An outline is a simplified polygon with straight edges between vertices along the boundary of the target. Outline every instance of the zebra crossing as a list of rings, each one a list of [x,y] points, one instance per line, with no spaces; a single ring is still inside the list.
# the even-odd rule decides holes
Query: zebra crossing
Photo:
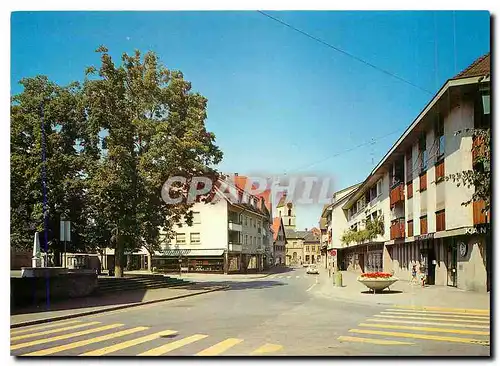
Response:
[[[378,313],[360,323],[357,327],[348,330],[349,335],[343,335],[336,339],[342,343],[364,343],[380,345],[393,345],[410,346],[415,345],[417,341],[446,342],[473,345],[490,346],[490,315],[489,310],[477,309],[466,309],[406,306],[395,306]]]
[[[160,330],[145,326],[128,327],[123,323],[104,324],[98,321],[91,321],[69,320],[35,326],[11,329],[11,355],[18,356],[140,356],[175,356],[180,350],[182,354],[199,356],[240,355],[244,356],[261,355],[278,355],[283,352],[283,345],[268,343],[257,345],[249,341],[247,347],[243,338],[228,338],[224,339],[206,334],[189,334],[169,329]]]
[[[273,275],[268,278],[277,279],[289,279],[287,280],[294,279],[302,279],[313,278],[313,276],[311,275]]]

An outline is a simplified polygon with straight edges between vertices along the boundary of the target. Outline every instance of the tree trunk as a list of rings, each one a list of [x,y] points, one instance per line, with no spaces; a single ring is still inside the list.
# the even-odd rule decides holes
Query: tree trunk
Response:
[[[121,235],[117,235],[116,237],[115,256],[115,271],[114,276],[117,277],[123,277],[123,268],[124,248],[124,244],[122,240]]]

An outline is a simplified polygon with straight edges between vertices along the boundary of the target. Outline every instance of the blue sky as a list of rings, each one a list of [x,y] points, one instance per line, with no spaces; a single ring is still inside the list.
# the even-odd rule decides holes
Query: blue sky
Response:
[[[254,11],[240,12],[20,12],[11,14],[11,89],[14,94],[22,90],[17,83],[21,78],[43,74],[61,84],[83,79],[85,66],[98,65],[98,55],[93,51],[102,43],[117,60],[123,52],[154,50],[168,68],[181,70],[194,89],[208,98],[208,129],[214,132],[225,157],[219,170],[243,174],[272,173],[326,174],[333,177],[336,190],[362,181],[432,96],[314,41]],[[270,14],[308,33],[433,92],[437,91],[442,84],[490,49],[490,25],[488,12],[281,12]],[[317,226],[321,207],[298,207],[298,228]],[[373,139],[376,143],[324,160],[328,157]]]

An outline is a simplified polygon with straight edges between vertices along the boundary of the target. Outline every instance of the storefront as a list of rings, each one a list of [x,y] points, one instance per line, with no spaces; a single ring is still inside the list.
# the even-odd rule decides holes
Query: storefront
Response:
[[[178,249],[173,249],[158,253],[152,259],[152,268],[160,272],[200,272],[224,273],[224,249],[212,250],[204,250],[188,249],[184,250]]]
[[[375,242],[374,243],[370,243],[358,245],[348,248],[339,249],[339,265],[341,270],[344,270],[358,272],[375,272],[383,270],[383,252],[384,244]]]

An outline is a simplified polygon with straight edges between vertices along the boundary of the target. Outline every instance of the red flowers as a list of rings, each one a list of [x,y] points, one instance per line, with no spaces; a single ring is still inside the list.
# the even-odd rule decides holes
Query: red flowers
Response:
[[[360,276],[363,278],[389,278],[393,276],[389,273],[379,272],[374,272],[372,273],[364,273]]]

